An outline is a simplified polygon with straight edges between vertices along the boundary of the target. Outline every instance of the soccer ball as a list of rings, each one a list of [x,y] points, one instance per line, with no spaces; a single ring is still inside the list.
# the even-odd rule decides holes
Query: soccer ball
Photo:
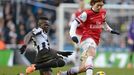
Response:
[[[98,75],[106,75],[104,71],[99,71],[95,74]]]

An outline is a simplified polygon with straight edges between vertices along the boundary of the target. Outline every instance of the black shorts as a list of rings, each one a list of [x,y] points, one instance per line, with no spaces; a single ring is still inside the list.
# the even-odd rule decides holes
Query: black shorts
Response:
[[[42,49],[44,50],[40,50],[37,55],[35,59],[35,63],[38,64],[49,61],[49,60],[59,58],[59,56],[57,56],[57,52],[54,50]],[[52,71],[51,68],[43,68],[45,69],[40,69],[40,71]]]
[[[44,69],[39,69],[40,72],[46,72],[51,71],[52,73],[52,69],[50,68],[42,68]]]
[[[55,59],[57,56],[57,52],[53,50],[43,49],[39,51],[38,52],[38,53],[35,59],[35,63],[39,63],[46,62],[52,59]]]

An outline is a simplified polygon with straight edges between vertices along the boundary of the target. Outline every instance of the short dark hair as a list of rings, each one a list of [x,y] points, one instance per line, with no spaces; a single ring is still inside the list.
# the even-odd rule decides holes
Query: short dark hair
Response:
[[[104,0],[91,0],[90,3],[91,6],[94,6],[92,5],[98,2],[103,2],[104,4]]]
[[[49,19],[45,16],[41,16],[37,19],[40,20],[40,19],[43,20],[47,20]]]
[[[45,16],[40,16],[39,18],[38,16],[37,24],[39,27],[40,25],[39,21],[42,20],[50,20]]]

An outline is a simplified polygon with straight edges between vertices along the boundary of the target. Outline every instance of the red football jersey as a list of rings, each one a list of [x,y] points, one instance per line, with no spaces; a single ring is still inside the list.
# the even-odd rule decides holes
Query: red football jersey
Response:
[[[83,14],[81,13],[85,10],[79,10],[81,9],[78,10],[72,15],[71,20],[72,21],[81,14]],[[83,34],[83,27],[82,23],[77,27],[76,32],[76,34],[81,35]]]
[[[82,30],[83,34],[81,40],[81,42],[90,37],[91,38],[95,41],[97,45],[98,45],[100,38],[100,37],[102,30],[104,21],[105,23],[106,10],[105,9],[101,9],[100,12],[94,12],[93,10],[89,9],[88,9],[84,11],[81,15],[77,17],[77,20],[81,22],[83,25],[83,32]]]

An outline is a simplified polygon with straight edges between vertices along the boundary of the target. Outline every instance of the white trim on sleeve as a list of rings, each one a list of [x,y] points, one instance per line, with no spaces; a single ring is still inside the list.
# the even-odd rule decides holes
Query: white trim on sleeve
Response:
[[[79,16],[78,15],[78,19],[83,22],[85,22],[87,19],[87,14],[88,13],[84,12]]]

